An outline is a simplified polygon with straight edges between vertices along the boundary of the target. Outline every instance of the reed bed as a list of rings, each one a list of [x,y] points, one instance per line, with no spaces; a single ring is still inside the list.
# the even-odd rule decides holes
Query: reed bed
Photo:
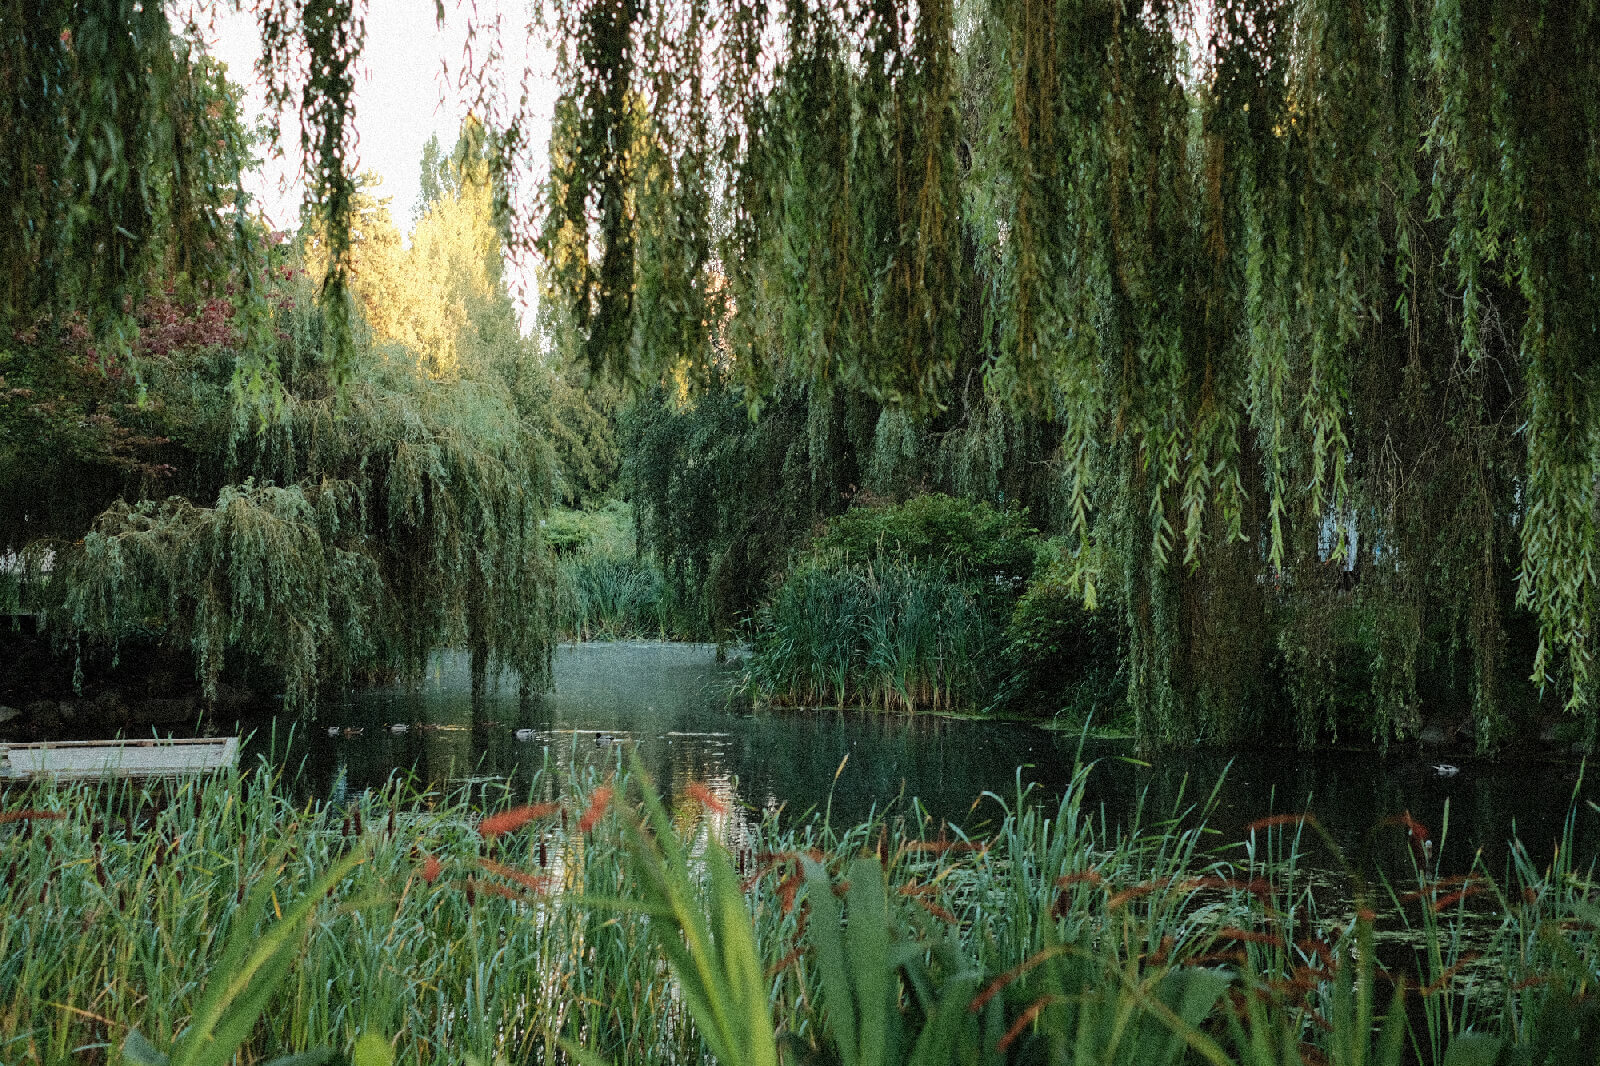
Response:
[[[882,559],[873,565],[809,562],[792,573],[758,616],[752,647],[751,686],[758,695],[776,704],[858,706],[913,712],[971,705],[981,690],[996,635],[968,587],[941,567]]]
[[[1306,816],[1267,817],[1234,843],[1216,843],[1204,826],[1215,793],[1180,811],[1111,826],[1084,805],[1085,766],[1059,804],[1043,807],[1022,791],[1002,801],[981,836],[933,824],[915,804],[860,825],[834,826],[824,814],[792,826],[743,818],[726,790],[691,781],[664,807],[638,772],[548,768],[522,783],[476,782],[442,794],[399,780],[340,802],[295,801],[286,781],[265,769],[176,785],[46,786],[8,792],[0,803],[0,1062],[252,1063],[296,1052],[302,1065],[363,1048],[359,1061],[657,1063],[1146,1063],[1357,1064],[1592,1061],[1600,1024],[1593,991],[1600,969],[1592,868],[1576,867],[1569,837],[1552,865],[1538,870],[1520,848],[1511,869],[1437,884],[1421,869],[1408,884],[1368,888]],[[1399,954],[1378,949],[1380,926],[1406,932]]]
[[[581,552],[562,557],[557,561],[556,626],[561,639],[592,641],[663,637],[667,633],[665,585],[659,572],[651,566],[629,558],[601,552]]]

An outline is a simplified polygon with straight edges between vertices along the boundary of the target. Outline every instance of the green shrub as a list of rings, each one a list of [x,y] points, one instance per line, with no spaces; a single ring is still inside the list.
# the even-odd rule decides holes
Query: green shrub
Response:
[[[830,522],[812,544],[813,555],[839,554],[847,564],[863,563],[879,557],[944,564],[983,587],[993,587],[1016,594],[1034,572],[1041,558],[1042,542],[1037,530],[1028,525],[1026,512],[1001,511],[984,502],[930,492],[893,506],[859,506]]]
[[[993,710],[1032,716],[1048,716],[1065,712],[1076,725],[1094,711],[1102,724],[1119,716],[1125,684],[1120,676],[1123,659],[1123,626],[1121,612],[1106,603],[1086,608],[1075,560],[1060,560],[1043,569],[1017,603],[1005,631],[1001,656],[1007,672],[989,706]]]
[[[559,556],[584,551],[621,556],[635,554],[634,522],[632,507],[624,501],[610,500],[602,507],[590,510],[577,510],[559,507],[553,508],[543,524],[544,540]]]

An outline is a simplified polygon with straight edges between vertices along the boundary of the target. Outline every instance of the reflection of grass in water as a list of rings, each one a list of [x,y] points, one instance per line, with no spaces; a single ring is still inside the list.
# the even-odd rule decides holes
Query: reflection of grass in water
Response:
[[[1220,855],[1204,826],[1216,793],[1173,817],[1136,810],[1126,825],[1110,826],[1084,805],[1084,769],[1056,808],[1042,809],[1019,791],[981,839],[938,826],[913,804],[887,819],[848,825],[740,821],[729,781],[686,781],[674,811],[635,822],[639,792],[626,775],[593,767],[545,766],[531,781],[422,792],[401,781],[336,803],[293,803],[269,773],[225,774],[183,784],[41,785],[6,795],[0,825],[8,865],[0,895],[0,985],[15,992],[0,1018],[0,1046],[63,1061],[78,1047],[121,1043],[131,1026],[165,1049],[189,1022],[203,988],[232,973],[222,947],[236,936],[252,886],[267,885],[272,901],[249,935],[264,934],[344,854],[361,859],[293,940],[295,954],[254,1026],[241,1033],[246,1059],[323,1044],[346,1049],[359,1032],[393,1037],[400,1062],[555,1059],[563,1035],[620,1062],[707,1062],[704,1039],[724,1064],[754,1060],[766,1024],[795,1060],[852,1046],[867,1061],[988,1062],[998,1043],[1025,1062],[1083,1043],[1095,1062],[1156,1063],[1170,1052],[1222,1062],[1329,1062],[1386,1061],[1373,1037],[1392,1006],[1392,988],[1370,971],[1386,931],[1415,929],[1414,1050],[1422,1061],[1439,1061],[1445,1043],[1469,1025],[1530,1040],[1580,1016],[1568,994],[1595,972],[1597,956],[1588,873],[1572,869],[1569,847],[1547,872],[1519,863],[1508,882],[1446,904],[1456,885],[1405,886],[1379,916],[1355,878],[1336,896],[1318,888],[1340,860],[1303,820],[1271,819]],[[1461,964],[1475,942],[1494,981],[1462,978]],[[1465,913],[1482,902],[1504,915],[1486,937]],[[746,1011],[717,1033],[708,1009]],[[881,1052],[862,1046],[874,1030],[890,1039]],[[525,802],[549,805],[507,818],[503,812]]]

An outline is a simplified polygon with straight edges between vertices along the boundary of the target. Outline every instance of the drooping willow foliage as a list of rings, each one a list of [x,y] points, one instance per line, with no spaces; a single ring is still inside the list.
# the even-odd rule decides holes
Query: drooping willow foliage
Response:
[[[6,305],[8,331],[0,335],[0,568],[24,579],[24,607],[42,613],[48,633],[79,652],[135,653],[152,641],[190,651],[207,697],[216,696],[224,671],[245,665],[255,686],[281,682],[287,706],[305,709],[325,682],[386,673],[419,674],[431,649],[450,644],[470,649],[475,687],[507,669],[529,690],[546,683],[552,639],[552,573],[539,526],[555,490],[547,436],[551,381],[536,351],[522,338],[505,284],[480,138],[469,126],[405,252],[384,204],[357,189],[348,207],[361,213],[360,237],[348,248],[353,284],[343,315],[326,307],[335,244],[324,215],[311,214],[301,235],[283,247],[254,220],[238,221],[246,243],[227,252],[259,259],[210,283],[169,257],[183,246],[172,218],[160,219],[147,276],[126,291],[127,350],[118,352],[88,306],[45,296]],[[239,128],[235,93],[218,77],[205,111],[223,128]],[[272,373],[271,404],[244,386],[265,367]]]
[[[1374,735],[1407,736],[1420,725],[1424,692],[1445,683],[1469,696],[1473,733],[1487,746],[1517,727],[1506,679],[1529,674],[1593,726],[1600,411],[1593,378],[1600,310],[1600,4],[1593,0],[837,0],[548,0],[562,86],[536,243],[593,368],[729,391],[764,418],[797,394],[873,413],[875,431],[840,470],[812,469],[805,509],[830,514],[882,462],[927,468],[958,434],[993,456],[1005,441],[1032,440],[1023,462],[1051,473],[1050,520],[1088,546],[1083,590],[1127,615],[1129,698],[1146,737],[1233,739],[1277,727],[1265,696],[1287,691],[1304,740],[1333,728],[1358,647]],[[4,7],[0,176],[14,223],[0,239],[17,301],[85,302],[111,323],[143,281],[127,259],[206,247],[191,238],[148,243],[227,199],[133,194],[167,172],[183,190],[225,173],[202,165],[213,140],[172,135],[155,114],[183,115],[183,63],[159,5],[89,1]],[[261,0],[272,98],[301,116],[312,200],[328,217],[334,296],[343,276],[351,61],[363,43],[360,8],[343,0]],[[502,113],[491,164],[503,191],[526,143],[527,114]],[[757,512],[734,507],[720,537]],[[784,424],[829,424],[791,411]]]
[[[198,279],[219,280],[253,255],[244,215],[236,211],[247,139],[219,70],[172,28],[163,5],[123,0],[83,3],[73,0],[10,0],[0,7],[0,207],[0,308],[8,328],[41,311],[82,310],[102,343],[126,351],[132,344],[132,304],[144,295],[153,272],[166,264]]]
[[[789,378],[868,395],[890,421],[935,413],[973,365],[996,401],[1060,434],[1034,455],[1060,472],[1059,525],[1106,548],[1086,587],[1107,586],[1128,616],[1130,697],[1146,736],[1237,739],[1267,725],[1263,691],[1280,670],[1306,740],[1332,723],[1341,645],[1366,648],[1375,735],[1408,735],[1420,726],[1419,685],[1443,670],[1470,696],[1473,732],[1487,746],[1513,728],[1501,693],[1508,644],[1529,609],[1538,651],[1515,665],[1593,721],[1598,429],[1592,364],[1599,353],[1600,7],[1590,0],[1235,0],[1219,3],[1029,0],[947,3],[675,1],[652,6],[552,0],[565,51],[543,246],[597,364],[629,369],[721,367],[765,396]],[[659,27],[704,27],[688,43]]]
[[[176,275],[230,293],[248,312],[246,329],[265,329],[267,290],[256,269],[261,259],[259,236],[252,228],[242,176],[251,159],[248,135],[238,117],[236,93],[197,43],[196,26],[175,23],[175,4],[142,0],[9,0],[0,6],[0,236],[0,326],[7,328],[38,314],[81,313],[104,349],[127,356],[136,344],[135,307]],[[348,314],[350,219],[355,191],[353,111],[356,66],[364,41],[364,7],[349,0],[220,0],[185,7],[183,13],[207,22],[214,13],[250,10],[261,33],[269,140],[279,142],[284,114],[298,118],[298,145],[309,211],[325,223],[330,265],[319,294],[333,329],[336,377],[351,370],[355,325]],[[246,357],[240,364],[240,382],[259,396],[277,386],[275,368]],[[249,354],[270,354],[270,345],[252,345]]]
[[[324,683],[385,670],[418,675],[432,649],[449,644],[470,649],[476,682],[506,669],[535,691],[548,679],[553,581],[539,526],[553,489],[548,448],[538,431],[543,393],[518,387],[515,358],[468,359],[448,382],[420,373],[407,349],[375,350],[358,336],[360,359],[341,389],[334,388],[326,322],[309,283],[280,288],[273,320],[285,411],[262,433],[238,433],[230,421],[247,417],[229,390],[240,354],[232,347],[186,347],[147,362],[147,384],[155,402],[138,417],[169,436],[164,456],[175,467],[146,491],[113,498],[80,538],[43,537],[31,542],[30,555],[53,552],[53,570],[34,596],[55,633],[85,647],[96,642],[116,648],[142,637],[189,649],[208,694],[240,655],[281,676],[288,706],[306,707]],[[75,467],[31,456],[28,477],[59,493]]]

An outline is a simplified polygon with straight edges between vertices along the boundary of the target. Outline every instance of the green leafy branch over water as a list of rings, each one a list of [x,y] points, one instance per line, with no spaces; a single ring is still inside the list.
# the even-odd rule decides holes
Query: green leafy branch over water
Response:
[[[0,1055],[42,1061],[254,1060],[323,1049],[361,1061],[381,1044],[397,1063],[525,1061],[887,1064],[989,1062],[1335,1064],[1558,1062],[1589,1053],[1600,1022],[1592,990],[1600,966],[1592,872],[1574,866],[1572,825],[1552,865],[1536,870],[1522,849],[1501,883],[1479,867],[1467,878],[1436,881],[1425,866],[1383,896],[1365,890],[1307,816],[1268,816],[1231,847],[1212,846],[1203,825],[1213,797],[1168,817],[1112,829],[1084,807],[1085,766],[1057,807],[1042,809],[1025,794],[996,805],[996,820],[972,837],[925,820],[916,807],[862,824],[743,822],[713,783],[689,782],[665,805],[640,775],[546,766],[526,787],[490,781],[441,796],[398,782],[343,803],[295,802],[283,782],[258,772],[177,785],[41,786],[7,797],[0,819],[6,864],[0,895],[0,985],[14,992],[0,1011]]]

